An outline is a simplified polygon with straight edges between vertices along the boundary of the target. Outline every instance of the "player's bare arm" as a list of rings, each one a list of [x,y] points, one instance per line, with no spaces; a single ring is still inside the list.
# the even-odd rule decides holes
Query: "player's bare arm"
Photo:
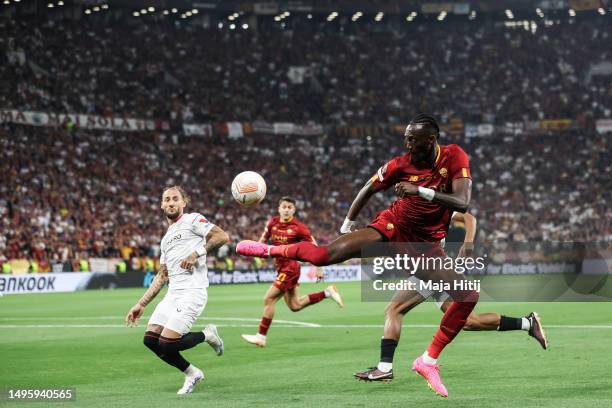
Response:
[[[452,193],[446,193],[435,191],[432,201],[436,202],[442,205],[459,212],[464,213],[467,211],[471,198],[472,181],[468,178],[459,178],[452,181]],[[417,185],[407,182],[400,182],[395,185],[395,192],[400,197],[405,197],[411,195],[419,195],[419,188]]]
[[[162,263],[152,283],[140,300],[131,308],[126,317],[126,324],[131,327],[137,325],[139,319],[142,315],[146,306],[154,299],[168,281],[168,271],[166,265]]]
[[[360,212],[367,203],[372,195],[373,195],[377,192],[374,187],[373,180],[375,179],[369,179],[366,183],[361,189],[353,201],[350,207],[346,218],[341,228],[341,233],[348,233],[352,231],[355,224],[355,220]]]
[[[202,256],[208,253],[217,249],[228,242],[229,242],[229,236],[224,230],[217,226],[214,226],[211,230],[206,237],[206,243],[203,248],[196,250],[181,262],[180,267],[186,269],[191,269],[197,261],[198,257]]]
[[[464,223],[465,229],[465,236],[463,244],[459,251],[458,256],[461,257],[471,257],[473,253],[474,245],[474,241],[476,232],[477,222],[475,217],[471,214],[466,212],[467,213],[455,213],[453,217],[454,220]]]

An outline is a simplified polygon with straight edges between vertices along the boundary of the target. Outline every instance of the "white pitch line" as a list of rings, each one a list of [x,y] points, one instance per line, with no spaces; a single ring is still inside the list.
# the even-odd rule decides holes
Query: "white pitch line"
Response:
[[[123,321],[126,316],[100,316],[86,317],[88,316],[76,317],[70,317],[0,317],[0,322],[7,321],[43,321],[47,320],[60,321],[87,320],[116,320]],[[213,320],[220,321],[235,321],[260,322],[261,318],[222,317],[199,316],[198,320],[213,321]],[[275,323],[277,323],[308,327],[320,327],[319,324],[297,321],[274,319]],[[142,316],[140,321],[148,320],[149,316]]]
[[[23,325],[13,324],[0,324],[0,329],[33,328],[126,328],[125,324],[27,324]],[[285,328],[371,328],[382,329],[384,325],[352,324],[308,325],[289,325],[277,320],[274,327]],[[547,325],[546,328],[561,329],[612,329],[612,325]],[[258,327],[258,325],[248,324],[219,324],[218,327],[235,328],[249,328]],[[439,325],[427,324],[406,325],[407,328],[424,328],[428,329],[437,328]],[[147,327],[145,325],[140,327]]]

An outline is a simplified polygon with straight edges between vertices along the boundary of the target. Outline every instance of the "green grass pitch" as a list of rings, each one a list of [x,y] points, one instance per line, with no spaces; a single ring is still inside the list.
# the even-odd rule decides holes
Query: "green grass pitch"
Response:
[[[401,341],[395,357],[395,379],[391,384],[357,382],[351,373],[377,364],[385,303],[361,303],[359,282],[337,284],[347,306],[342,310],[328,300],[297,313],[291,313],[283,303],[279,303],[266,348],[258,349],[241,341],[240,333],[255,333],[262,308],[262,297],[268,285],[217,286],[209,288],[209,302],[196,327],[211,321],[217,324],[226,346],[226,355],[217,358],[206,343],[184,352],[186,358],[205,371],[207,378],[192,395],[179,397],[174,393],[182,385],[183,375],[156,358],[142,343],[146,319],[136,329],[123,327],[124,315],[144,290],[130,289],[59,294],[15,295],[0,298],[0,387],[23,388],[76,387],[76,401],[60,403],[24,403],[0,401],[2,406],[133,407],[171,406],[190,407],[390,407],[401,406],[428,407],[612,407],[612,327],[609,303],[480,303],[476,311],[494,311],[513,316],[521,316],[533,310],[540,312],[549,337],[550,349],[544,352],[525,332],[464,332],[441,354],[442,377],[451,395],[446,401],[429,391],[424,380],[409,370],[412,360],[426,348],[441,317],[434,304],[428,302],[413,310],[406,318]],[[301,285],[301,294],[323,288],[322,284]],[[144,312],[148,316],[165,291]],[[296,322],[316,324],[321,327],[307,327]]]

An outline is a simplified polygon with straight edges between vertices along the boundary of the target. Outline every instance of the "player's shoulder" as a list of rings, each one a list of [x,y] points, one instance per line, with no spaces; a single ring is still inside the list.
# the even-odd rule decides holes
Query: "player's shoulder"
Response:
[[[278,224],[280,221],[280,216],[276,215],[278,216],[274,216],[269,219],[268,224],[273,225]]]
[[[302,227],[307,229],[307,227],[305,223],[301,221],[294,217],[292,221],[292,223],[296,225],[297,226]]]
[[[461,154],[466,154],[466,153],[462,147],[457,144],[450,144],[446,145],[442,145],[441,147],[442,151],[447,153],[448,154],[452,155]]]
[[[192,212],[194,213],[187,213],[183,215],[185,222],[189,223],[204,222],[208,222],[208,220],[205,216],[200,213],[196,212]]]

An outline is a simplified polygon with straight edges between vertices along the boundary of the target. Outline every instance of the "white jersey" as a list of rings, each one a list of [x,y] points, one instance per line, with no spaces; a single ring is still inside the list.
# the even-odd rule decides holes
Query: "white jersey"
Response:
[[[180,267],[181,262],[191,254],[198,248],[202,247],[206,242],[206,237],[214,226],[205,217],[198,213],[185,213],[175,222],[170,226],[161,241],[161,249],[160,264],[165,264],[168,270],[169,284],[169,290],[184,289],[194,289],[207,288],[209,284],[207,275],[206,256],[199,257],[191,271],[184,269]]]

